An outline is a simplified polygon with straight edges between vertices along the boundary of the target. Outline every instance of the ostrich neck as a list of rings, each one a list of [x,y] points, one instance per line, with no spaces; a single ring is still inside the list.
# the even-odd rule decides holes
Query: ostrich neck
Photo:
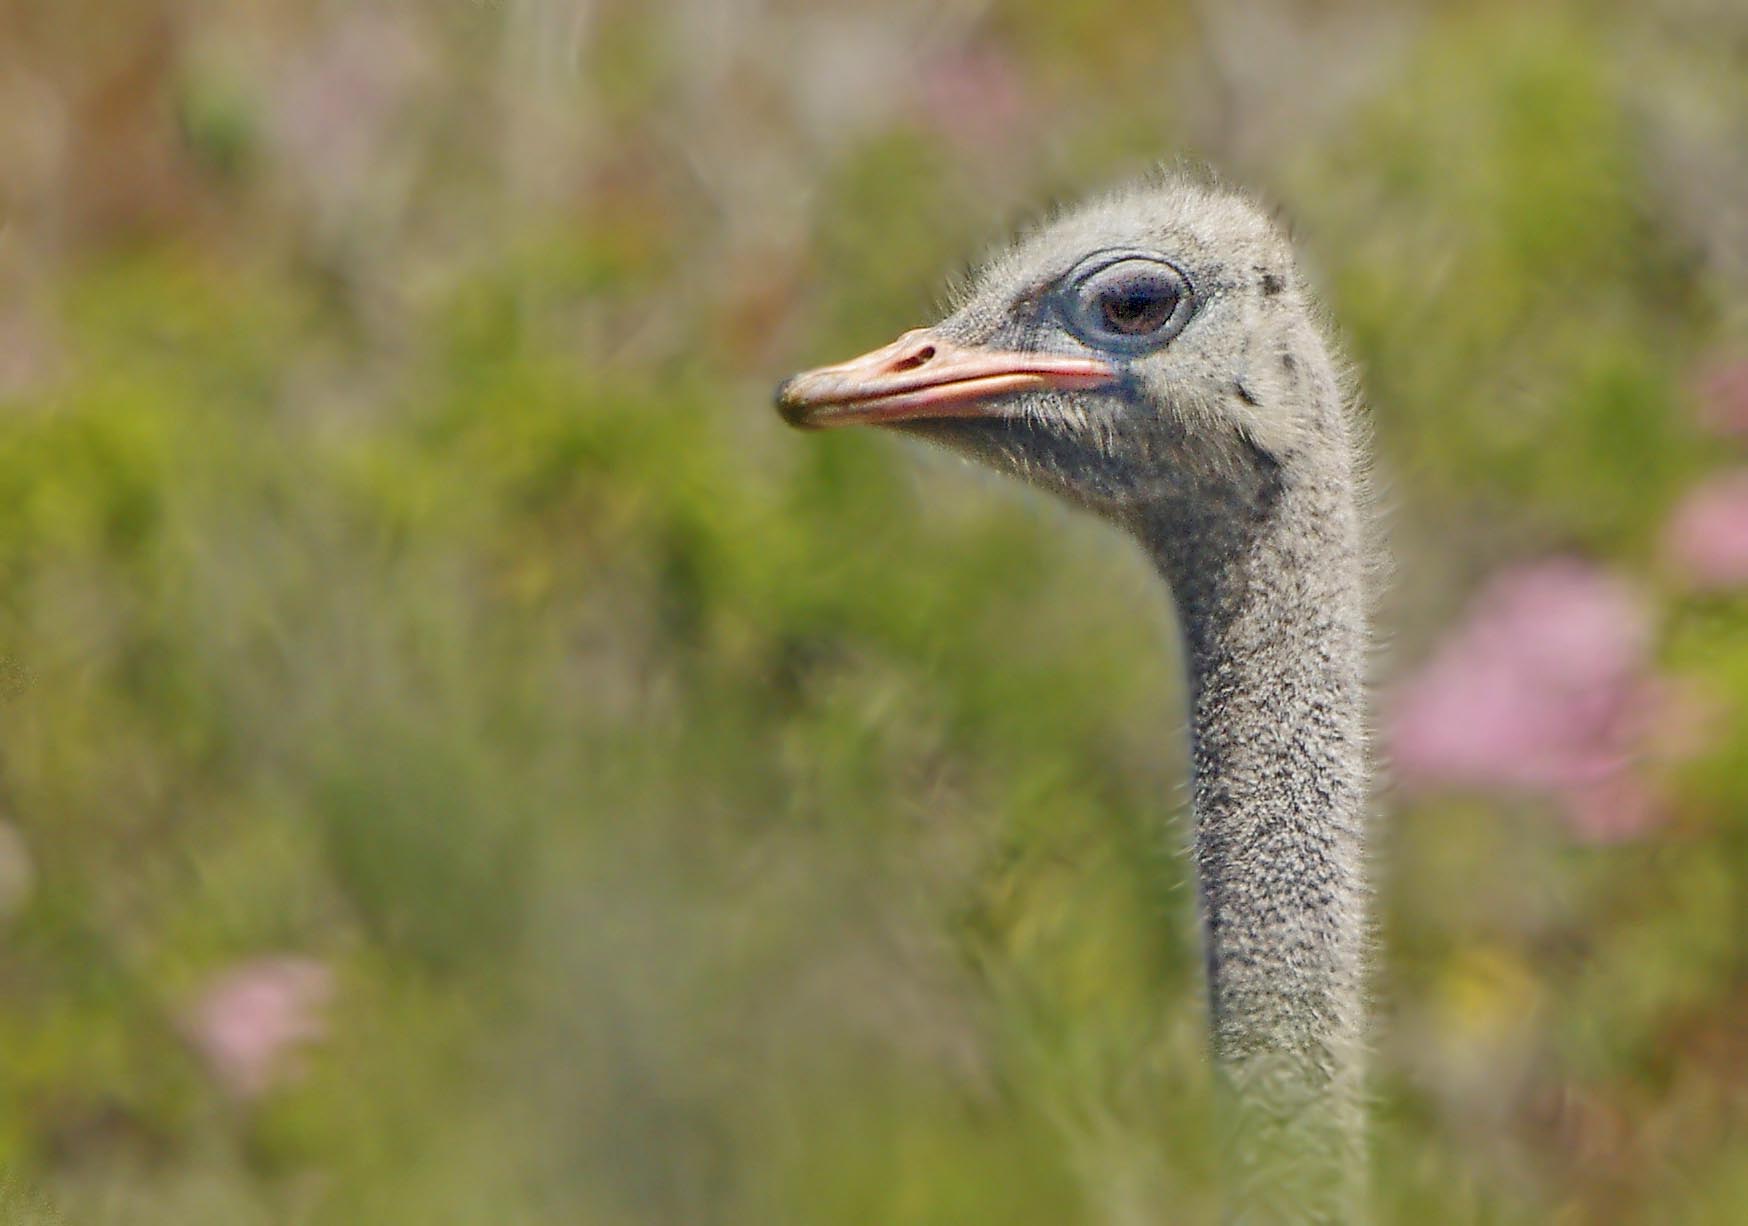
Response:
[[[1191,689],[1194,847],[1205,941],[1214,1048],[1223,1086],[1224,1129],[1235,1220],[1246,1222],[1356,1221],[1363,1163],[1362,1070],[1366,889],[1364,881],[1365,764],[1363,674],[1366,630],[1361,543],[1346,447],[1322,471],[1281,468],[1249,492],[1178,503],[1142,531],[1178,603]]]

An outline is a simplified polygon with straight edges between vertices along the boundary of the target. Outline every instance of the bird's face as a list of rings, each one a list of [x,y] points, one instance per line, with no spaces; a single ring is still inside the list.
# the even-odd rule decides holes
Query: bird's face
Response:
[[[1198,187],[1169,184],[1096,203],[1058,220],[988,266],[959,307],[942,321],[850,361],[801,373],[778,388],[778,409],[792,425],[814,428],[871,423],[929,439],[1046,488],[1120,522],[1133,522],[1143,509],[1220,496],[1257,498],[1304,436],[1325,424],[1304,420],[1300,381],[1325,374],[1313,358],[1323,352],[1301,300],[1287,247],[1271,222],[1243,199]]]

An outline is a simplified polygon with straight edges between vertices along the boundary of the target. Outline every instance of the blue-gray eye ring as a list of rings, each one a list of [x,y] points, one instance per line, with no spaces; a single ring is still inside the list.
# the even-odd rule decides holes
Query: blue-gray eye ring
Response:
[[[1083,341],[1098,348],[1137,352],[1159,347],[1176,335],[1189,320],[1196,306],[1193,290],[1184,274],[1172,264],[1149,252],[1107,251],[1085,261],[1066,279],[1058,298],[1064,322]]]

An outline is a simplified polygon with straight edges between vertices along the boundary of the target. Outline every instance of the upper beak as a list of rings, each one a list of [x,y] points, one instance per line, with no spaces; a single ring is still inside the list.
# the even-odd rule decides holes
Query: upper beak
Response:
[[[796,374],[777,388],[776,407],[787,422],[798,427],[824,427],[863,423],[890,423],[928,418],[998,416],[1001,412],[989,402],[1005,394],[1038,389],[1078,390],[1105,386],[1119,379],[1118,369],[1101,359],[980,350],[945,340],[925,328],[907,332],[892,344],[848,361]]]

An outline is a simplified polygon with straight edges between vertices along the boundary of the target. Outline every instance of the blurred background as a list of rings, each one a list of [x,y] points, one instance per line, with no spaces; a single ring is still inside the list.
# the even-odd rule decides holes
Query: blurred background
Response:
[[[0,0],[0,1218],[9,1223],[1114,1224],[1213,1221],[1203,1010],[1184,845],[1183,710],[1169,605],[1135,548],[1044,499],[889,436],[795,436],[768,407],[776,378],[930,320],[947,282],[1020,221],[1178,155],[1207,160],[1281,205],[1365,385],[1396,577],[1380,605],[1379,742],[1392,762],[1378,800],[1377,1189],[1385,1222],[1733,1224],[1748,1220],[1748,19],[1740,0],[1562,2],[614,0]]]

